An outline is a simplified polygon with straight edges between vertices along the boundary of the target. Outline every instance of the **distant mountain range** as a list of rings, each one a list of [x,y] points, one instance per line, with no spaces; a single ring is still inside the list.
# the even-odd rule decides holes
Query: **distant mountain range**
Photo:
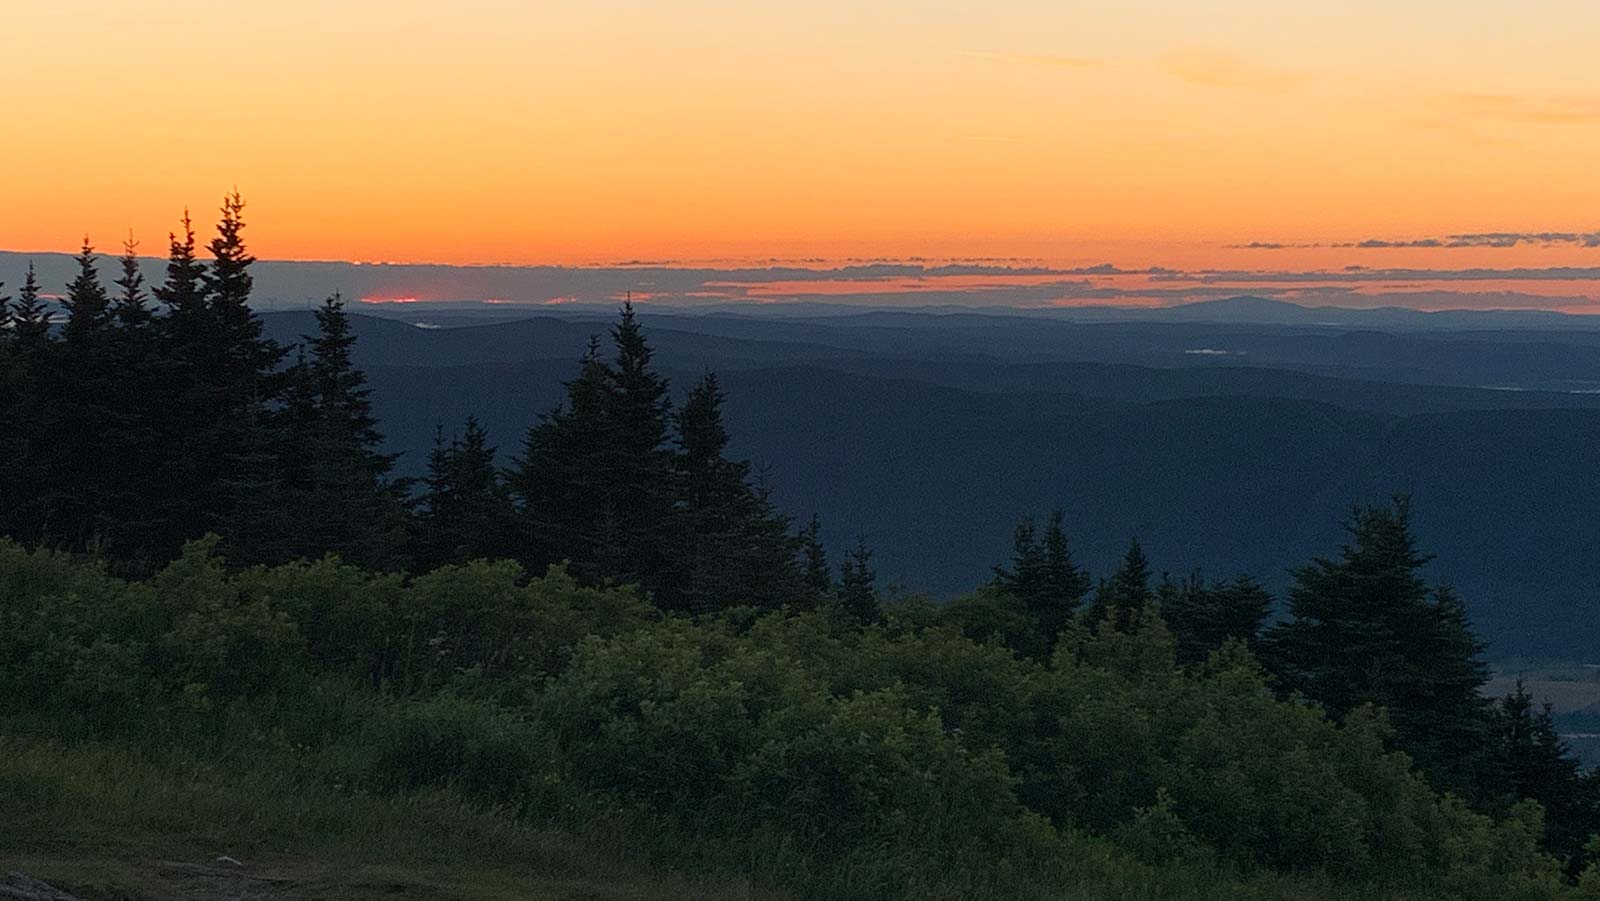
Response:
[[[864,534],[885,579],[944,598],[976,586],[1005,555],[1016,516],[1063,507],[1079,557],[1103,573],[1135,534],[1144,541],[1157,567],[1181,574],[1197,567],[1220,577],[1248,570],[1281,589],[1289,567],[1338,547],[1340,519],[1350,504],[1406,490],[1416,495],[1419,535],[1436,558],[1431,572],[1460,589],[1497,655],[1569,656],[1588,650],[1600,618],[1593,577],[1600,568],[1600,477],[1600,345],[1600,332],[1584,329],[1407,330],[1201,320],[1086,322],[1007,314],[887,311],[804,317],[669,313],[651,308],[643,315],[661,367],[679,393],[706,368],[722,373],[735,449],[765,467],[779,504],[797,517],[820,513],[836,550]],[[526,427],[557,403],[589,335],[606,330],[606,311],[560,310],[560,314],[423,328],[392,317],[357,316],[358,362],[368,370],[383,428],[407,472],[418,473],[437,428],[450,432],[470,413],[482,419],[504,454],[515,450]],[[271,334],[288,342],[314,327],[307,312],[266,315]],[[1207,304],[1204,311],[1277,310],[1256,301]]]
[[[604,314],[629,294],[661,313],[771,319],[876,318],[882,325],[928,315],[1030,317],[1052,321],[1205,323],[1403,330],[1499,330],[1600,331],[1600,316],[1569,315],[1533,309],[1419,311],[1402,307],[1304,306],[1281,299],[1243,296],[1155,307],[1117,305],[1057,306],[1049,305],[1096,280],[1140,275],[1108,265],[1071,269],[1025,266],[876,263],[829,266],[754,265],[718,268],[685,264],[621,264],[609,266],[455,266],[424,264],[365,264],[343,261],[262,261],[253,266],[258,308],[264,311],[305,310],[336,290],[349,298],[387,301],[366,306],[376,315],[448,325],[550,314],[571,318]],[[59,290],[71,277],[75,263],[69,254],[0,251],[0,279],[14,288],[31,262],[49,292]],[[141,268],[151,281],[160,279],[165,260],[144,257]],[[884,281],[903,280],[907,289],[882,291]],[[1447,292],[1428,296],[1432,305],[1451,302]],[[979,278],[967,287],[942,279]],[[844,290],[844,302],[829,302],[828,295]],[[1518,303],[1537,302],[1538,298],[1523,294]],[[1325,274],[1342,281],[1349,271]]]

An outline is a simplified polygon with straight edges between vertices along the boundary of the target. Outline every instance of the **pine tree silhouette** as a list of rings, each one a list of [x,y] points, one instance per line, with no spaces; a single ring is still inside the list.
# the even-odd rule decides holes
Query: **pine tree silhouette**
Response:
[[[190,415],[180,431],[192,445],[191,456],[198,471],[187,473],[206,492],[195,498],[199,522],[190,523],[190,531],[215,526],[229,539],[229,554],[241,562],[253,562],[273,556],[251,536],[263,534],[255,525],[269,499],[281,495],[274,453],[281,443],[270,413],[284,385],[278,369],[285,351],[263,335],[263,325],[248,304],[254,280],[248,271],[254,260],[243,243],[243,201],[237,190],[224,198],[216,236],[207,246],[214,260],[199,277],[202,293],[190,340],[179,345],[189,372],[188,387],[193,403],[185,412]],[[193,304],[194,297],[184,297],[193,268],[185,257],[188,237],[181,245],[175,240],[166,295]]]
[[[1357,508],[1346,526],[1351,538],[1336,558],[1319,558],[1296,571],[1287,601],[1291,619],[1272,628],[1265,651],[1284,687],[1318,702],[1336,719],[1367,703],[1386,708],[1395,730],[1395,746],[1408,752],[1438,788],[1471,797],[1482,796],[1484,732],[1487,725],[1486,703],[1479,693],[1488,673],[1479,656],[1482,646],[1471,631],[1459,599],[1446,588],[1430,589],[1417,572],[1430,558],[1419,551],[1411,529],[1410,499],[1401,495],[1385,506]]]
[[[1162,617],[1173,633],[1179,661],[1186,665],[1200,663],[1231,639],[1238,639],[1254,650],[1259,650],[1262,626],[1271,609],[1272,597],[1260,584],[1247,575],[1240,575],[1229,581],[1206,584],[1197,572],[1181,582],[1165,580],[1157,592]]]
[[[4,365],[0,375],[0,422],[7,423],[0,446],[0,532],[30,544],[42,540],[48,528],[49,474],[47,451],[49,436],[59,432],[56,422],[62,412],[60,405],[46,400],[44,394],[51,384],[55,348],[51,340],[48,314],[40,300],[40,288],[34,267],[30,262],[16,300],[7,305],[8,325],[4,335]]]
[[[1502,699],[1493,711],[1493,743],[1499,783],[1494,811],[1499,813],[1520,799],[1538,800],[1545,812],[1544,847],[1566,863],[1569,875],[1576,876],[1588,859],[1585,847],[1600,820],[1600,782],[1593,773],[1586,773],[1558,733],[1550,703],[1538,706],[1519,677],[1513,692]]]
[[[1109,623],[1110,627],[1118,631],[1128,631],[1154,598],[1150,585],[1150,566],[1137,538],[1132,540],[1120,566],[1110,579],[1101,583],[1090,611],[1090,622],[1095,623]]]
[[[295,363],[282,376],[281,404],[267,414],[268,434],[274,438],[273,475],[261,492],[243,500],[240,529],[252,537],[238,543],[251,559],[266,563],[332,554],[368,568],[384,570],[402,567],[407,526],[401,488],[387,479],[396,458],[380,451],[382,440],[372,413],[364,374],[354,365],[352,350],[356,340],[341,298],[335,293],[315,313],[319,333],[307,337]]]
[[[508,557],[518,551],[512,539],[515,517],[512,501],[495,463],[496,449],[489,444],[487,433],[475,418],[468,417],[462,435],[445,444],[441,429],[429,458],[414,529],[413,559],[419,568],[428,569],[478,558]]]
[[[701,611],[742,604],[770,608],[798,601],[804,594],[795,560],[799,540],[790,534],[790,521],[775,510],[765,489],[751,484],[750,462],[729,460],[725,455],[729,440],[722,418],[723,395],[715,374],[707,372],[693,388],[678,415],[676,488],[680,494],[676,532],[681,536],[672,559],[683,574],[680,586],[686,608]]]
[[[28,356],[42,356],[50,333],[49,315],[40,299],[40,289],[34,266],[30,262],[17,298],[10,308],[10,321],[12,337],[19,353]]]
[[[882,612],[876,588],[876,574],[870,564],[872,553],[866,544],[864,538],[859,538],[856,548],[851,551],[842,562],[838,605],[841,612],[852,622],[859,624],[871,624],[881,621]]]
[[[609,574],[601,572],[601,549],[615,544],[616,509],[608,482],[605,451],[614,438],[608,400],[611,367],[601,358],[598,337],[592,337],[579,365],[579,375],[565,383],[567,399],[528,430],[521,450],[504,478],[515,501],[519,524],[518,536],[521,549],[516,556],[530,571],[541,572],[551,563],[568,561],[575,576],[593,581]]]
[[[814,513],[809,523],[801,532],[803,551],[804,583],[810,595],[803,606],[813,607],[832,597],[837,589],[821,534],[821,518]]]

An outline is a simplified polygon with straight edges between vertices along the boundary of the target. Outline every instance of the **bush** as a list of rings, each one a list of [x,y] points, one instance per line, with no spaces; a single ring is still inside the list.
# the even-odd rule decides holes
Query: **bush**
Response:
[[[559,568],[530,581],[515,564],[476,562],[410,580],[366,574],[332,560],[231,573],[202,541],[145,584],[122,582],[96,564],[0,542],[0,714],[76,738],[107,736],[222,758],[287,760],[295,779],[388,794],[443,791],[566,825],[608,824],[685,865],[732,867],[805,894],[835,897],[999,897],[1060,895],[1077,878],[1122,897],[1228,895],[1203,888],[1208,880],[1273,897],[1278,874],[1296,874],[1320,894],[1554,898],[1565,892],[1558,863],[1540,853],[1541,810],[1525,803],[1497,823],[1431,791],[1404,756],[1387,752],[1382,712],[1357,711],[1335,726],[1314,707],[1275,699],[1246,648],[1232,644],[1189,672],[1175,664],[1172,638],[1155,615],[1142,616],[1129,632],[1069,626],[1048,662],[967,635],[975,617],[947,617],[920,607],[891,612],[884,626],[843,629],[822,613],[661,618],[626,590],[581,587]]]

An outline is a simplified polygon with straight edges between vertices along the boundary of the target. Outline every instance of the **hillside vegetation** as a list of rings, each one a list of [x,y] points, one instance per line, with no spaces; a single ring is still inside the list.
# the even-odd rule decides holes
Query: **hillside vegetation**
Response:
[[[595,834],[609,837],[569,864],[595,879],[595,857],[614,852],[622,868],[732,873],[772,888],[812,897],[1399,897],[1558,898],[1570,893],[1557,862],[1539,853],[1540,810],[1525,803],[1497,822],[1433,792],[1402,755],[1385,751],[1383,717],[1367,712],[1334,726],[1314,707],[1276,700],[1243,647],[1224,648],[1192,673],[1179,667],[1169,630],[1152,615],[1130,630],[1069,628],[1048,661],[963,637],[936,609],[892,609],[883,624],[862,628],[814,612],[663,617],[625,588],[583,588],[560,570],[528,580],[515,564],[471,563],[411,579],[366,573],[331,560],[230,572],[203,542],[147,582],[129,583],[61,554],[0,544],[0,673],[7,685],[0,782],[10,800],[0,850],[50,860],[49,849],[155,844],[380,862],[455,879],[461,897],[494,897],[498,889],[462,875],[480,866],[508,880],[552,878],[551,856]]]

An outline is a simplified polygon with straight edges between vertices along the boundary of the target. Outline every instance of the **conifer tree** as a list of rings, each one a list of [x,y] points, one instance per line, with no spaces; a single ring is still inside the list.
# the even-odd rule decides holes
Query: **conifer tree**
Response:
[[[1133,627],[1154,598],[1150,585],[1150,567],[1140,544],[1135,537],[1131,542],[1120,566],[1110,579],[1101,583],[1090,612],[1090,621],[1095,624],[1107,622],[1118,631],[1127,631]]]
[[[1063,524],[1064,514],[1059,510],[1052,512],[1044,537],[1039,538],[1033,518],[1024,516],[1014,531],[1012,560],[1009,567],[995,567],[995,586],[1021,602],[1038,627],[1039,647],[1048,654],[1060,632],[1070,621],[1088,587],[1088,577],[1073,564]]]
[[[597,340],[592,340],[576,378],[566,383],[567,400],[530,429],[507,477],[523,521],[528,551],[519,556],[535,572],[550,562],[566,560],[574,573],[590,582],[605,579],[637,583],[664,608],[685,609],[687,601],[680,567],[672,558],[678,523],[675,460],[668,439],[671,410],[667,382],[651,368],[652,353],[630,303],[625,305],[610,332],[616,356],[610,362],[601,359]]]
[[[190,215],[186,208],[182,220],[183,237],[169,233],[169,254],[164,283],[154,290],[154,295],[166,310],[162,322],[167,342],[183,357],[192,357],[196,350],[190,346],[203,340],[206,333],[206,309],[204,285],[205,267],[196,257],[197,244]]]
[[[16,300],[10,308],[10,322],[12,338],[19,353],[26,357],[41,357],[50,333],[49,315],[40,301],[40,287],[33,264],[30,262]]]
[[[1544,848],[1567,863],[1569,874],[1575,875],[1586,859],[1585,846],[1591,835],[1600,832],[1600,783],[1593,774],[1585,773],[1557,731],[1549,702],[1538,708],[1520,678],[1513,692],[1502,699],[1493,711],[1494,754],[1501,782],[1495,804],[1498,813],[1520,799],[1533,799],[1545,809]]]
[[[259,406],[273,399],[273,373],[284,355],[284,350],[263,336],[263,325],[248,304],[254,281],[249,269],[256,259],[246,250],[242,235],[245,225],[242,216],[245,204],[237,191],[224,198],[216,235],[207,246],[214,260],[200,276],[204,291],[208,337],[214,352],[206,362],[211,369],[209,376],[221,391],[226,404],[253,415]]]
[[[1319,702],[1336,719],[1367,703],[1385,708],[1394,727],[1396,747],[1408,752],[1439,789],[1480,798],[1485,780],[1483,753],[1488,710],[1480,692],[1488,674],[1479,657],[1482,645],[1472,634],[1460,601],[1447,589],[1430,589],[1418,572],[1430,558],[1418,549],[1410,527],[1410,498],[1398,495],[1389,505],[1356,509],[1346,527],[1352,538],[1336,558],[1319,558],[1296,571],[1287,602],[1291,618],[1270,630],[1266,652],[1284,687]]]
[[[119,289],[110,303],[112,322],[110,364],[120,375],[113,383],[112,407],[115,412],[105,423],[103,463],[107,471],[107,483],[117,490],[103,499],[118,533],[116,543],[109,548],[123,566],[133,573],[150,572],[170,554],[170,510],[157,474],[167,465],[165,457],[174,452],[165,424],[172,411],[168,396],[178,383],[176,369],[166,358],[139,266],[137,244],[130,234],[119,261],[120,273],[114,283]]]
[[[1025,602],[1042,591],[1044,562],[1043,553],[1036,536],[1036,526],[1032,516],[1022,516],[1013,532],[1013,550],[1010,568],[994,566],[994,581],[997,587]]]
[[[579,366],[579,375],[565,383],[567,399],[528,430],[522,448],[504,477],[518,511],[520,552],[515,556],[532,572],[541,572],[551,563],[567,561],[573,574],[593,582],[611,573],[601,572],[602,549],[615,546],[617,510],[608,480],[606,449],[613,440],[613,425],[609,408],[610,365],[600,357],[598,337],[592,337]]]
[[[95,253],[87,238],[75,259],[77,270],[61,303],[66,313],[57,350],[49,355],[36,383],[42,399],[55,408],[39,445],[49,449],[45,517],[47,528],[41,539],[77,550],[107,550],[116,537],[111,511],[121,501],[128,486],[110,477],[110,461],[124,449],[114,437],[125,429],[130,412],[118,404],[124,382],[110,298],[100,278]]]
[[[244,535],[252,511],[259,511],[267,499],[281,495],[273,453],[281,441],[270,413],[283,383],[277,371],[285,351],[263,335],[263,325],[248,304],[254,281],[248,270],[254,260],[243,242],[243,201],[237,191],[224,198],[216,236],[208,245],[214,261],[199,275],[202,294],[193,321],[194,328],[180,341],[179,352],[190,373],[186,380],[194,400],[179,431],[191,445],[192,471],[184,473],[200,490],[194,497],[198,522],[189,523],[190,532],[218,525],[225,536]],[[174,258],[169,260],[166,297],[193,305],[195,298],[183,296],[193,288],[187,281],[194,271],[186,256],[189,246],[174,241]],[[256,553],[244,543],[232,542],[229,551],[242,562],[252,562]]]
[[[4,384],[0,384],[0,421],[6,424],[0,446],[5,458],[0,463],[0,532],[23,542],[34,543],[44,538],[50,478],[46,464],[48,436],[59,433],[55,422],[62,412],[60,405],[43,397],[54,361],[48,314],[39,300],[40,288],[34,268],[30,262],[16,300],[8,305],[8,327],[5,334]]]
[[[1046,616],[1044,610],[1038,611],[1042,622],[1047,628],[1054,622],[1063,627],[1090,587],[1089,575],[1073,563],[1064,527],[1064,512],[1057,508],[1051,514],[1042,543],[1043,559],[1043,582],[1048,603],[1057,608],[1052,616]]]
[[[809,523],[800,533],[802,548],[805,586],[810,596],[803,605],[812,608],[823,599],[832,597],[837,590],[825,547],[821,537],[821,521],[819,515],[814,513]]]
[[[462,435],[445,444],[441,429],[429,458],[415,524],[413,558],[417,568],[426,570],[479,558],[497,558],[515,555],[517,549],[510,540],[515,514],[509,494],[495,465],[496,449],[488,443],[488,434],[475,418],[468,417]]]
[[[120,290],[114,301],[114,315],[119,326],[125,329],[138,329],[147,326],[151,321],[152,313],[148,305],[148,296],[144,288],[145,280],[140,268],[137,253],[137,243],[131,235],[124,243],[124,254],[119,258],[120,274],[115,283]]]
[[[169,233],[169,253],[163,282],[152,290],[163,314],[155,318],[155,338],[162,376],[152,422],[162,451],[159,464],[150,474],[160,533],[152,536],[165,554],[175,553],[183,542],[220,526],[228,495],[220,481],[223,471],[222,392],[211,361],[216,330],[211,329],[203,282],[205,267],[196,257],[197,245],[189,210],[185,209],[181,220],[182,234]]]
[[[323,420],[330,433],[330,439],[345,448],[350,464],[370,481],[382,482],[393,468],[396,457],[378,452],[383,439],[371,410],[370,390],[366,385],[366,375],[354,364],[353,351],[356,340],[342,297],[336,292],[315,313],[319,334],[307,338],[311,352],[310,371]]]
[[[79,270],[67,287],[67,293],[62,303],[67,315],[62,331],[63,341],[69,346],[103,341],[106,329],[112,322],[111,300],[100,279],[95,251],[86,236],[79,254],[74,257]]]
[[[1162,617],[1173,634],[1179,662],[1188,665],[1200,663],[1231,639],[1238,639],[1254,650],[1259,648],[1261,628],[1271,608],[1272,596],[1251,577],[1241,574],[1231,581],[1207,583],[1196,573],[1181,582],[1164,579],[1157,593]]]
[[[667,380],[657,375],[651,365],[653,355],[631,303],[626,303],[610,332],[615,350],[606,399],[614,443],[602,449],[602,469],[608,476],[614,547],[605,548],[599,559],[602,570],[626,580],[637,579],[648,589],[658,593],[658,601],[668,608],[684,606],[685,598],[670,583],[670,550],[674,529],[674,461],[668,442],[671,407]]]
[[[316,312],[318,334],[304,338],[310,356],[302,356],[283,376],[282,404],[270,414],[271,434],[276,440],[275,473],[266,490],[243,499],[238,528],[256,537],[237,543],[250,559],[268,562],[333,553],[367,568],[390,569],[401,565],[406,523],[399,488],[387,479],[396,458],[380,451],[382,440],[373,417],[364,375],[354,364],[352,354],[355,338],[341,298],[335,293]],[[268,533],[258,525],[284,519],[287,524]]]
[[[864,538],[860,538],[855,549],[850,552],[841,563],[841,570],[838,606],[843,615],[856,624],[871,624],[881,621],[882,613],[876,587],[876,573],[871,567],[872,552],[867,546]]]
[[[750,463],[726,459],[728,436],[722,420],[723,395],[714,373],[706,373],[691,391],[677,418],[676,486],[680,494],[677,531],[682,536],[673,561],[683,568],[680,587],[687,609],[704,611],[724,606],[749,605],[772,608],[794,601],[802,592],[795,563],[796,539],[789,534],[789,521],[775,510],[766,491],[750,484]]]
[[[25,428],[19,417],[23,415],[24,399],[28,391],[27,367],[17,349],[12,326],[11,296],[0,292],[0,423],[6,424],[0,430],[0,535],[10,534],[10,509],[21,502],[21,486],[13,481],[18,477],[15,469],[28,463],[31,452]]]

